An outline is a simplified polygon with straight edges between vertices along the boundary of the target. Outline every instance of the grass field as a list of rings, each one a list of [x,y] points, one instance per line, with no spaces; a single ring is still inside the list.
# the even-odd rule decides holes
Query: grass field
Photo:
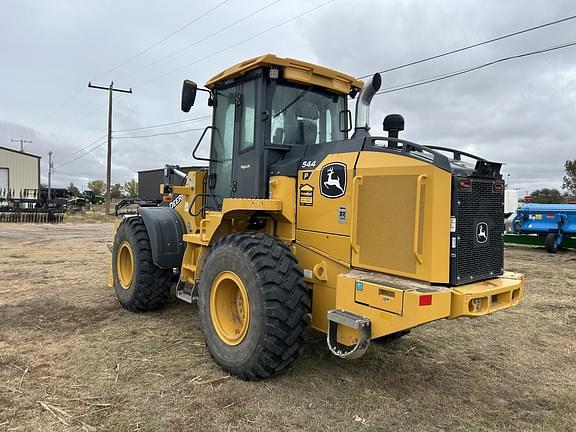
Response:
[[[300,358],[286,374],[264,382],[244,382],[229,376],[213,363],[205,349],[198,326],[197,308],[174,300],[158,313],[134,314],[121,309],[106,281],[113,224],[76,222],[57,225],[0,225],[0,431],[154,431],[167,430],[232,431],[241,430],[274,431],[384,430],[389,431],[576,431],[576,319],[575,252],[562,252],[551,256],[542,249],[511,247],[506,250],[507,269],[527,274],[526,297],[517,308],[476,320],[439,321],[416,329],[406,337],[383,346],[373,345],[362,359],[349,362],[330,355],[323,335],[308,330]]]

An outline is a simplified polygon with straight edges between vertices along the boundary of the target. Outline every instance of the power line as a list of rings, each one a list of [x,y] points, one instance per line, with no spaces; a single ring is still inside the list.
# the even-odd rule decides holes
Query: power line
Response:
[[[126,75],[120,77],[119,80],[129,77],[149,68],[150,67],[166,60],[175,56],[180,53],[189,49],[194,46],[211,38],[245,21],[263,11],[280,2],[282,0],[275,0],[268,4],[230,24],[221,28],[220,29],[177,50],[157,60],[147,64],[140,68]]]
[[[170,75],[182,69],[187,68],[195,64],[227,51],[239,45],[249,41],[269,32],[285,25],[308,14],[313,12],[335,1],[336,0],[330,0],[305,11],[304,12],[286,20],[268,28],[260,32],[222,49],[216,52],[202,58],[192,63],[183,66],[177,69],[161,75],[138,85],[145,85],[165,76]],[[71,120],[58,129],[51,132],[52,134],[60,131],[71,123]],[[80,108],[78,112],[82,110],[94,100],[92,100]],[[143,51],[134,56],[141,55]],[[114,68],[118,68],[121,66],[119,65]],[[77,120],[85,119],[83,117]],[[158,44],[163,42],[158,41]],[[106,73],[112,72],[111,70]],[[127,63],[130,59],[126,61]],[[219,4],[218,7],[222,4]]]
[[[510,56],[502,58],[486,63],[465,69],[432,77],[421,80],[403,84],[385,89],[378,92],[375,95],[390,93],[415,87],[443,80],[468,73],[499,63],[511,60],[548,52],[576,45],[576,41],[543,49]]]
[[[138,57],[149,51],[187,28],[231,0],[224,0],[207,11],[168,35],[156,42],[124,61],[96,77],[92,80],[94,81],[118,69]],[[35,128],[46,121],[80,95],[85,89],[81,88],[75,93],[51,111],[41,120],[32,127]],[[76,111],[76,115],[94,101],[95,97],[86,104]],[[48,135],[55,133],[53,129]],[[65,124],[68,125],[69,121]]]
[[[187,120],[180,121],[155,125],[143,127],[126,129],[118,130],[113,130],[114,133],[123,132],[136,131],[150,129],[158,128],[162,127],[182,124],[194,122],[201,120],[205,120],[211,117],[207,115],[205,116],[199,117]]]
[[[134,88],[143,86],[162,78],[201,62],[205,60],[227,51],[253,39],[287,24],[319,9],[335,1],[336,0],[330,0],[323,3],[295,16],[255,34],[239,41],[220,50],[212,53],[193,62],[182,66],[168,72],[164,73],[144,82],[137,84]]]
[[[143,138],[154,137],[180,134],[193,131],[198,131],[206,129],[204,128],[192,128],[190,129],[183,130],[181,131],[171,132],[152,134],[149,135],[133,136],[113,137],[113,139],[132,139]]]
[[[76,151],[61,158],[58,162],[60,162],[69,158],[87,149],[107,137],[107,133],[99,138],[87,145],[81,148]]]
[[[480,46],[491,43],[511,37],[550,26],[571,20],[576,19],[576,15],[572,15],[567,17],[528,28],[511,33],[503,35],[490,39],[463,47],[414,61],[379,71],[379,73],[386,73],[429,61],[467,50]],[[361,79],[371,76],[372,74],[369,74],[358,77]]]
[[[101,105],[97,110],[91,111],[85,115],[79,116],[80,113],[97,100],[98,96],[95,96],[86,103],[76,110],[75,115],[70,118],[66,121],[58,126],[50,130],[46,135],[52,135],[57,134],[67,129],[71,125],[75,124],[82,120],[91,116],[96,112],[106,107],[106,104]]]
[[[72,163],[86,156],[107,143],[105,139],[107,136],[107,134],[101,137],[97,140],[84,147],[73,153],[61,159],[61,161],[66,159],[98,143],[100,143],[96,146],[82,154],[71,160],[61,163],[53,168],[58,169],[62,167]],[[156,136],[171,135],[184,133],[192,131],[197,131],[205,129],[203,128],[194,128],[176,132],[164,133],[141,136],[121,137],[113,137],[113,139],[140,138],[144,138]]]
[[[74,162],[86,156],[91,153],[95,150],[101,147],[106,144],[107,144],[107,140],[104,140],[103,142],[86,152],[75,158],[69,161],[63,163],[54,167],[54,169],[58,169],[69,164]],[[101,139],[101,140],[107,137],[106,136],[106,135]]]
[[[231,0],[224,0],[219,3],[211,8],[209,10],[198,16],[191,21],[182,26],[173,32],[134,55],[117,65],[96,77],[92,79],[93,82],[112,72],[118,69],[133,60],[137,58],[181,32],[220,7],[226,3]]]
[[[73,100],[84,91],[84,87],[80,89],[75,93],[55,108],[46,115],[39,121],[32,126],[32,129],[36,129],[37,127],[45,122],[59,111],[65,106]]]

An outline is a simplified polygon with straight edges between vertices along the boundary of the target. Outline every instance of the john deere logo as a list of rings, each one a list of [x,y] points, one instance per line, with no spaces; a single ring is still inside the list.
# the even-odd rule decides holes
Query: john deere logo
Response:
[[[477,224],[476,231],[476,239],[477,243],[482,244],[487,242],[488,238],[488,227],[487,223],[483,222],[481,222]]]
[[[320,190],[322,195],[328,198],[337,198],[342,196],[345,194],[347,185],[346,176],[346,165],[342,163],[331,163],[326,165],[322,169],[320,179]]]

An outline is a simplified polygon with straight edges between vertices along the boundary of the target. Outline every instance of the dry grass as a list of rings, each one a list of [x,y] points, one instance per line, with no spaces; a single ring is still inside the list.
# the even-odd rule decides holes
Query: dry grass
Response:
[[[64,214],[64,221],[67,223],[95,223],[114,222],[117,218],[113,216],[107,216],[104,210],[97,209],[95,210],[88,210],[84,212],[72,213],[68,212]]]
[[[322,335],[308,331],[302,356],[287,374],[267,382],[247,383],[228,376],[209,358],[202,341],[195,307],[173,301],[161,312],[139,315],[122,310],[105,284],[109,252],[105,244],[111,239],[113,224],[68,223],[59,225],[0,225],[0,430],[40,431],[101,430],[134,431],[235,430],[290,431],[294,430],[511,431],[571,431],[576,429],[576,318],[574,276],[576,253],[564,252],[552,257],[541,249],[511,248],[506,252],[508,269],[525,272],[528,279],[527,296],[518,308],[477,320],[440,321],[417,329],[404,338],[384,346],[373,346],[361,360],[347,361],[330,356]]]

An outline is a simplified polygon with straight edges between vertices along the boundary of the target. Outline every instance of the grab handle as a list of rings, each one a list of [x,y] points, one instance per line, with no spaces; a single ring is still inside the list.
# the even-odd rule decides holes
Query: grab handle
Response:
[[[350,220],[351,218],[351,229],[350,238],[351,246],[354,252],[359,253],[359,246],[357,243],[357,234],[356,217],[358,210],[358,206],[359,188],[363,180],[362,176],[355,176],[352,181],[353,197],[353,205]]]
[[[418,246],[420,238],[420,227],[421,219],[420,214],[421,196],[421,192],[423,181],[427,178],[427,174],[420,174],[417,179],[416,184],[416,203],[415,210],[414,231],[413,250],[415,257],[419,264],[422,264],[423,262],[422,254],[419,253]]]

